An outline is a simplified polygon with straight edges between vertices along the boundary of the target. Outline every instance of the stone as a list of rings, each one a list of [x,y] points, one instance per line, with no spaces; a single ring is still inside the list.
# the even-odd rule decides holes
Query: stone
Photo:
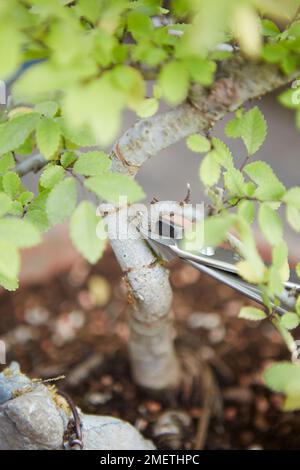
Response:
[[[144,439],[140,433],[131,425],[128,423],[116,418],[104,416],[88,415],[82,415],[81,417],[83,425],[83,434],[84,450],[155,450],[154,444],[149,440]]]
[[[25,387],[30,386],[31,382],[27,377],[20,372],[20,368],[17,362],[12,362],[10,366],[3,371],[0,375],[0,404],[2,404],[9,400],[13,398],[16,391]]]
[[[47,388],[42,385],[36,385],[35,389],[6,402],[0,406],[0,450],[6,450],[10,449],[15,450],[43,450],[62,449],[63,438],[65,423],[62,415],[57,408]]]
[[[51,389],[36,381],[32,381],[21,373],[18,363],[13,363],[7,369],[0,374],[0,396],[1,400],[0,409],[0,450],[64,450],[64,435],[70,417],[69,410],[65,401]],[[147,440],[130,424],[122,420],[105,416],[87,415],[79,411],[82,424],[84,450],[152,450],[156,448],[151,441]]]

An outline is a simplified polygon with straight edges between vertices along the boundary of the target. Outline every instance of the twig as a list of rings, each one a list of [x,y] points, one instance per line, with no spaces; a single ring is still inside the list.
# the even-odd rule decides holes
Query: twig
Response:
[[[198,427],[196,436],[194,450],[203,450],[205,446],[207,435],[212,414],[212,410],[215,404],[216,395],[215,390],[215,383],[212,372],[208,369],[206,373],[206,382],[204,387],[205,395],[204,397],[203,412],[198,422]]]

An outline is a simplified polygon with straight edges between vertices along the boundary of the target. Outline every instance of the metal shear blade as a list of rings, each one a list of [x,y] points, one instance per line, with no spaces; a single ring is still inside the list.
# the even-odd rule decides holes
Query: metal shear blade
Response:
[[[236,264],[241,258],[231,250],[222,248],[213,249],[209,247],[203,248],[198,253],[185,251],[178,246],[178,232],[176,226],[165,221],[160,220],[158,224],[158,229],[153,232],[140,230],[144,237],[152,248],[159,256],[168,261],[176,257],[180,258],[197,269],[230,287],[264,306],[261,290],[255,286],[242,279],[237,272]],[[288,294],[293,290],[299,290],[300,286],[299,282],[297,282],[296,275],[293,275],[288,282],[285,283],[285,290],[280,297],[281,305],[279,306],[272,302],[272,307],[281,315],[294,308],[295,304],[295,297]],[[181,226],[178,229],[182,234]]]

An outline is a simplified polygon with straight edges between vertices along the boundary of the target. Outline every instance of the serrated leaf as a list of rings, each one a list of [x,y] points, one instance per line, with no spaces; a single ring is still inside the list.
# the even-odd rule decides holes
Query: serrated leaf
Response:
[[[272,245],[276,245],[282,241],[283,233],[283,227],[281,219],[275,210],[274,210],[266,204],[261,204],[259,208],[258,219],[261,231],[268,242]]]
[[[189,75],[186,69],[184,64],[178,61],[172,61],[163,66],[159,76],[159,84],[161,88],[164,99],[169,103],[173,105],[179,104],[181,102],[186,98],[188,90],[189,82]]]
[[[87,201],[83,201],[76,209],[71,217],[70,226],[70,236],[75,246],[85,259],[87,259],[90,263],[95,264],[101,257],[106,244],[107,237],[100,239],[97,235],[97,225],[104,222],[96,214],[96,207],[91,203]]]
[[[212,144],[213,148],[216,153],[215,157],[219,164],[223,167],[227,169],[231,169],[233,166],[233,157],[230,150],[224,142],[219,139],[214,137],[212,140]]]
[[[118,203],[121,198],[127,198],[128,203],[134,203],[144,198],[146,195],[138,183],[128,176],[116,173],[107,173],[105,174],[91,177],[85,181],[85,186],[101,198],[112,203]]]
[[[13,199],[18,195],[21,190],[21,182],[20,178],[17,174],[12,172],[7,172],[3,177],[2,182],[3,188],[5,192],[9,197]]]
[[[10,218],[6,218],[0,219],[0,240],[8,240],[12,243],[19,248],[28,248],[37,245],[41,241],[41,237],[39,232],[29,221],[17,218],[8,217]]]
[[[1,155],[16,149],[22,145],[35,128],[40,118],[40,116],[36,113],[26,113],[17,116],[10,120],[0,125],[0,155]]]
[[[220,165],[219,164],[216,160],[215,155],[215,151],[211,151],[204,157],[200,165],[199,172],[199,176],[204,185],[208,186],[212,186],[217,183],[220,177],[221,171]]]
[[[111,165],[111,160],[105,152],[101,151],[90,151],[92,152],[87,152],[80,155],[75,163],[73,167],[74,172],[86,176],[93,176],[97,175],[102,174],[107,171],[108,171]]]
[[[247,149],[249,155],[252,155],[257,152],[262,145],[266,137],[267,131],[267,125],[264,117],[258,107],[254,107],[244,114],[241,119],[240,126],[240,130],[241,136]]]
[[[211,148],[211,144],[209,140],[205,137],[199,134],[193,134],[188,137],[186,141],[187,146],[191,151],[195,152],[204,153],[208,152]]]
[[[226,188],[229,192],[231,196],[236,196],[241,197],[245,195],[245,183],[244,178],[242,174],[238,169],[234,168],[230,168],[229,170],[224,173],[224,183]]]
[[[247,320],[258,321],[262,320],[266,318],[267,318],[267,314],[263,311],[260,309],[252,307],[244,307],[240,310],[239,314],[239,318],[242,318]]]
[[[245,165],[244,171],[258,186],[254,194],[258,198],[262,200],[272,200],[276,201],[281,199],[285,193],[285,189],[284,185],[280,182],[270,166],[266,163],[262,161],[256,161]]]
[[[281,317],[280,320],[281,325],[288,330],[292,330],[296,328],[299,325],[300,321],[299,317],[296,313],[288,312]]]
[[[48,118],[44,118],[39,121],[37,126],[36,133],[36,139],[38,148],[41,153],[45,158],[49,159],[55,154],[58,149],[60,142],[61,131],[58,123],[52,119]]]
[[[10,197],[6,196],[8,195],[0,191],[0,217],[2,217],[9,212],[12,202],[10,198]]]
[[[46,231],[49,227],[49,223],[48,218],[46,212],[46,207],[47,199],[49,194],[49,190],[43,190],[35,197],[33,201],[29,204],[27,212],[25,216],[25,220],[27,220],[35,226],[38,230],[42,232]]]
[[[56,224],[61,223],[67,219],[73,212],[75,208],[77,199],[76,184],[75,179],[71,177],[67,178],[56,185],[50,192],[47,200],[46,207],[46,211],[48,219],[51,224]]]
[[[19,253],[16,247],[13,243],[7,241],[0,238],[0,274],[5,277],[9,279],[13,279],[17,277],[19,272],[20,264],[20,260]]]
[[[57,165],[49,165],[43,172],[40,178],[40,183],[44,188],[51,189],[63,179],[65,172],[63,168],[61,166]]]

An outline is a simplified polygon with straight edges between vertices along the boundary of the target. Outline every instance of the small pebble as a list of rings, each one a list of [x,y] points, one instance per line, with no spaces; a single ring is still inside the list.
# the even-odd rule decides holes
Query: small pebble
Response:
[[[161,404],[157,402],[153,401],[147,401],[145,404],[145,405],[147,409],[150,413],[159,413],[157,412],[161,411]]]
[[[254,399],[254,394],[250,388],[235,387],[231,387],[226,389],[225,389],[223,393],[223,396],[225,400],[242,404],[250,404]]]
[[[90,277],[88,281],[88,288],[90,296],[95,306],[103,307],[108,303],[110,299],[112,294],[112,290],[110,284],[103,276],[95,275]]]
[[[189,317],[187,321],[187,324],[190,329],[194,329],[201,328],[208,330],[212,330],[218,327],[221,323],[221,319],[219,314],[215,313],[193,312]]]
[[[234,421],[237,415],[237,408],[233,407],[226,407],[224,411],[224,416],[226,421]]]
[[[226,330],[224,326],[222,325],[217,328],[214,329],[209,332],[209,339],[210,343],[215,344],[219,343],[223,341],[226,335]]]
[[[26,309],[25,314],[25,321],[31,325],[34,326],[40,326],[46,323],[49,318],[50,314],[48,310],[43,307],[37,306],[39,307],[30,308]]]
[[[101,393],[99,392],[96,392],[86,395],[85,400],[88,403],[94,406],[103,405],[112,399],[112,394],[109,392],[105,392]]]

